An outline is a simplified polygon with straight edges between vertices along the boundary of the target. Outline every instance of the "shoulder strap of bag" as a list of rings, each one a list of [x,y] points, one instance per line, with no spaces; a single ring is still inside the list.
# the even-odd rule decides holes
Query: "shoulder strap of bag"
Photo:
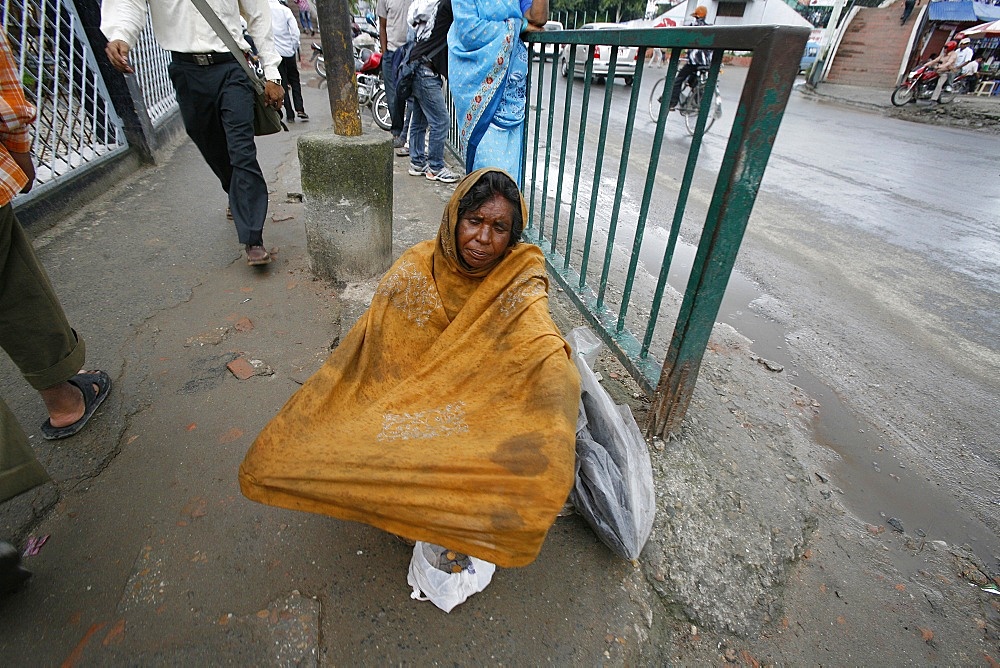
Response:
[[[190,0],[215,31],[244,69],[259,94],[264,91],[264,84],[247,62],[246,56],[240,48],[224,24],[212,8],[207,4],[206,0]]]

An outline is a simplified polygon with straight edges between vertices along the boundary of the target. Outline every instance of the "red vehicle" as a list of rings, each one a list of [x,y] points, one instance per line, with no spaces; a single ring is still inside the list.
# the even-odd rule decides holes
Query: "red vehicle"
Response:
[[[903,106],[908,103],[915,102],[919,99],[930,99],[937,85],[939,76],[937,72],[930,68],[925,64],[908,73],[906,79],[893,92],[891,96],[892,105]],[[966,75],[960,75],[953,81],[951,86],[946,86],[942,91],[940,98],[940,103],[950,103],[955,97],[957,89],[963,88],[962,81]]]
[[[366,47],[354,47],[354,54],[358,98],[360,107],[370,107],[373,119],[380,128],[387,130],[391,128],[391,120],[385,95],[384,83],[381,75],[381,65],[382,53]],[[325,63],[322,53],[322,47],[313,42],[312,47],[312,59],[315,63],[315,70],[322,78],[326,79]]]

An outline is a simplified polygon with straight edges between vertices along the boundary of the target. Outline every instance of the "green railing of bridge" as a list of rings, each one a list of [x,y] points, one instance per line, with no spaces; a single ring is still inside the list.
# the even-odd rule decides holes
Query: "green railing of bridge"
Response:
[[[567,31],[536,33],[527,38],[530,54],[523,190],[531,208],[526,238],[544,248],[550,273],[654,401],[646,434],[663,434],[679,427],[693,393],[695,382],[792,87],[809,30],[805,28],[757,26]],[[754,53],[738,104],[726,113],[732,125],[716,122],[712,134],[728,138],[717,172],[698,167],[708,116],[714,112],[712,94],[705,95],[685,156],[675,154],[682,141],[664,142],[668,116],[667,100],[684,49],[692,46],[713,51],[707,86],[714,91],[725,51]],[[670,59],[648,156],[632,150],[636,123],[652,124],[645,110],[649,86],[643,86],[648,56],[653,48],[669,50]],[[670,294],[668,282],[683,223],[695,226],[698,242],[685,287]],[[598,47],[636,47],[637,55],[633,63],[618,63],[618,48],[612,48],[604,88],[594,85],[594,49]],[[666,238],[661,257],[642,242],[652,224]],[[573,75],[566,78],[560,92],[557,81],[562,72],[574,72],[577,62],[585,63],[582,89]],[[684,165],[679,183],[658,167],[669,163]],[[613,96],[629,95],[627,115],[611,105]],[[614,83],[615,75],[634,66],[628,88]],[[600,112],[591,108],[592,91],[602,91]],[[617,242],[618,231],[625,233],[634,226],[630,241]],[[640,182],[642,195],[637,210],[631,202]],[[655,271],[640,271],[640,264],[654,266]],[[674,323],[669,339],[661,331]],[[668,132],[678,132],[673,121]]]

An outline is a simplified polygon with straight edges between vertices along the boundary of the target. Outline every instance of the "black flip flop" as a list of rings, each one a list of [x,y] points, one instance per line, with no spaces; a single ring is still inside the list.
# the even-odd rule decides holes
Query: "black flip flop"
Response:
[[[99,370],[92,372],[84,372],[75,375],[66,381],[77,387],[83,394],[85,409],[83,416],[72,424],[59,428],[53,427],[48,419],[41,427],[43,437],[48,440],[57,440],[72,436],[81,430],[93,415],[109,393],[111,388],[111,380],[107,373]],[[97,393],[93,388],[94,384],[98,386]]]

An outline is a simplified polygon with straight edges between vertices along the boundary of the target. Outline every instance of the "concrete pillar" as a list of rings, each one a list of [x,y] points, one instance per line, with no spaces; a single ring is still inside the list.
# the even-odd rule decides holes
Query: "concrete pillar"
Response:
[[[300,135],[298,142],[308,252],[313,273],[320,278],[341,282],[364,280],[379,276],[389,268],[392,262],[393,153],[391,137],[384,133],[355,136],[339,136],[328,130]]]

